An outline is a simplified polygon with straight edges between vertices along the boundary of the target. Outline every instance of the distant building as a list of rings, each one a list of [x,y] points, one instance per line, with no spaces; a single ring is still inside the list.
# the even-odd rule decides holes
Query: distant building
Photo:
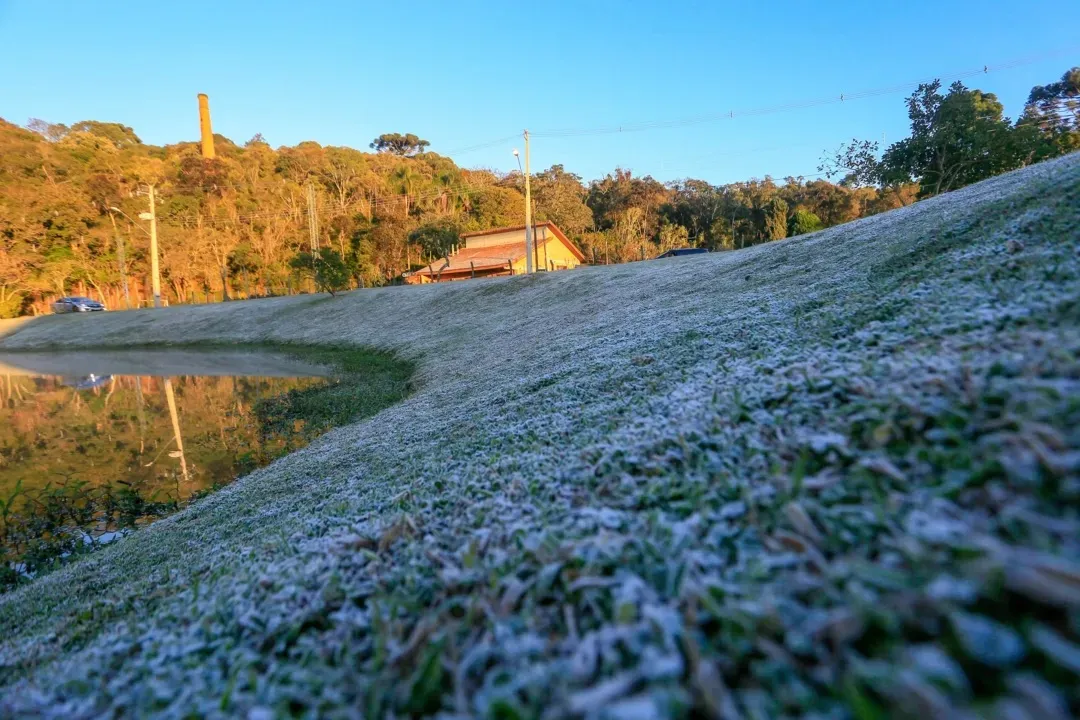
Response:
[[[432,261],[427,267],[403,274],[405,282],[411,284],[465,280],[475,278],[523,274],[526,270],[525,225],[463,234],[464,245],[447,257]],[[584,256],[580,249],[551,222],[535,224],[535,265],[537,269],[551,271],[571,269],[583,263]]]

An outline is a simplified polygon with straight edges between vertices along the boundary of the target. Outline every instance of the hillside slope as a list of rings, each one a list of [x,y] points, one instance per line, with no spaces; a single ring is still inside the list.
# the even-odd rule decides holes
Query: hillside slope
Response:
[[[304,297],[82,317],[59,316],[0,328],[0,349],[263,340],[386,347],[419,361],[418,392],[367,421],[337,431],[180,513],[0,599],[0,713],[76,717],[142,714],[269,717],[272,712],[351,717],[443,712],[464,716],[599,715],[648,719],[696,709],[713,717],[874,716],[877,709],[922,716],[1025,709],[1032,718],[1080,712],[1076,687],[1080,567],[1080,155],[1074,154],[916,205],[816,234],[735,252],[492,281],[360,291],[333,299]]]

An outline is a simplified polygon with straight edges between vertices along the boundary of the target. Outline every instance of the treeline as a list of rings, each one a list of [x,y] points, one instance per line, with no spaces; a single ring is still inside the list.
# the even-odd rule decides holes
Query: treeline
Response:
[[[147,304],[150,266],[146,223],[137,217],[149,207],[144,188],[155,186],[163,293],[170,303],[199,302],[297,292],[308,287],[297,258],[311,256],[309,204],[314,197],[316,242],[340,258],[353,286],[395,283],[402,272],[447,253],[466,231],[521,224],[524,213],[522,176],[461,168],[413,134],[385,134],[371,143],[372,153],[309,142],[274,150],[258,134],[242,146],[215,135],[216,159],[203,159],[196,141],[160,147],[144,144],[130,127],[88,120],[68,127],[32,119],[25,128],[0,120],[0,317],[43,312],[54,297],[76,293],[99,297],[114,306]],[[536,218],[555,222],[580,245],[590,262],[611,263],[639,260],[671,248],[692,245],[727,251],[809,232],[890,209],[1080,147],[1080,68],[1073,68],[1056,83],[1033,88],[1023,116],[1011,122],[994,95],[955,84],[943,95],[939,83],[923,84],[907,101],[912,136],[885,148],[858,140],[823,159],[821,170],[831,180],[796,178],[754,180],[718,186],[692,179],[667,184],[620,169],[588,184],[556,164],[532,179]]]

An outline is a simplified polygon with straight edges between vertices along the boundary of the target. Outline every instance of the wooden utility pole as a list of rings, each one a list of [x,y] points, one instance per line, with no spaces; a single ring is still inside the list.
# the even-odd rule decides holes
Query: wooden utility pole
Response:
[[[319,248],[319,232],[315,190],[314,185],[308,181],[307,188],[308,220],[309,230],[309,244],[313,258],[317,255]]]
[[[151,242],[152,288],[154,307],[157,308],[161,307],[160,272],[159,263],[156,218],[155,186],[151,184],[148,191],[149,203],[150,238]]]
[[[525,196],[525,232],[526,254],[526,273],[534,273],[534,262],[533,253],[534,242],[532,224],[532,208],[530,174],[530,140],[527,128],[524,132],[525,157],[524,162]]]
[[[544,270],[548,269],[548,228],[545,226],[543,230],[543,268]],[[537,264],[540,264],[540,248],[537,246]],[[532,236],[536,237],[535,231]]]

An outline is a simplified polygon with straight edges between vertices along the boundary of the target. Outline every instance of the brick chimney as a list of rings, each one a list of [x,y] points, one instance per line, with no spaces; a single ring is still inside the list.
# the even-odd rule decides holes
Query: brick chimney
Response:
[[[206,94],[198,94],[201,140],[202,157],[209,159],[215,158],[214,142],[212,132],[208,98]]]

